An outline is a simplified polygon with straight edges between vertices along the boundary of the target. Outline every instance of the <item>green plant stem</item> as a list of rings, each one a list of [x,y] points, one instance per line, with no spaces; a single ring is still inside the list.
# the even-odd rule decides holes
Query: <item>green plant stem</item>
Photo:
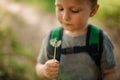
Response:
[[[54,48],[54,58],[52,59],[56,59],[56,45]]]

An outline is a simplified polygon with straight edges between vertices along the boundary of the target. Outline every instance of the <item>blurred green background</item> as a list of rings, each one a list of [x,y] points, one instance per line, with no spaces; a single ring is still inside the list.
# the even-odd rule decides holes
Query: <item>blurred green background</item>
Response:
[[[55,13],[54,0],[1,0],[0,3],[0,80],[42,80],[37,77],[35,73],[35,67],[36,61],[39,51],[41,42],[44,35],[54,26],[58,25],[58,24],[55,17]],[[118,63],[120,60],[120,49],[119,51],[120,45],[120,36],[119,38],[120,32],[120,23],[119,25],[120,19],[120,13],[119,8],[120,10],[120,4],[118,0],[111,1],[107,0],[100,0],[99,2],[100,6],[99,10],[96,15],[96,16],[90,19],[91,22],[102,27],[111,37],[112,40],[115,45],[115,55],[117,63],[117,71],[118,78],[120,75],[120,63]],[[48,30],[45,29],[47,28]]]

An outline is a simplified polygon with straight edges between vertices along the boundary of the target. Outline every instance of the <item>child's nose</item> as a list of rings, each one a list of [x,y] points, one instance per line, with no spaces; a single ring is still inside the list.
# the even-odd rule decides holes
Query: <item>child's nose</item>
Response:
[[[63,11],[63,17],[62,15],[63,19],[63,20],[68,21],[70,20],[70,16],[69,12],[65,11],[64,13]]]

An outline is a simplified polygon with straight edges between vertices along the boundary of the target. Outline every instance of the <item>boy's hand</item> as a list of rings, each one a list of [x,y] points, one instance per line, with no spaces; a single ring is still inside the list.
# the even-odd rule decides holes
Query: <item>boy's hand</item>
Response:
[[[51,60],[49,60],[45,63],[44,68],[44,73],[45,77],[50,78],[48,79],[53,79],[57,77],[59,68],[59,62],[57,60],[53,59]]]

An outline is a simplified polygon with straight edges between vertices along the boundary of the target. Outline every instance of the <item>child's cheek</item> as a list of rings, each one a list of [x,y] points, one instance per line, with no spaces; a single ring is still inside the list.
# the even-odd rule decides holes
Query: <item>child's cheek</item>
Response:
[[[59,22],[62,23],[62,16],[59,14],[56,15],[56,16]]]
[[[81,20],[80,19],[76,19],[72,22],[75,22],[73,23],[77,25],[81,24]]]

